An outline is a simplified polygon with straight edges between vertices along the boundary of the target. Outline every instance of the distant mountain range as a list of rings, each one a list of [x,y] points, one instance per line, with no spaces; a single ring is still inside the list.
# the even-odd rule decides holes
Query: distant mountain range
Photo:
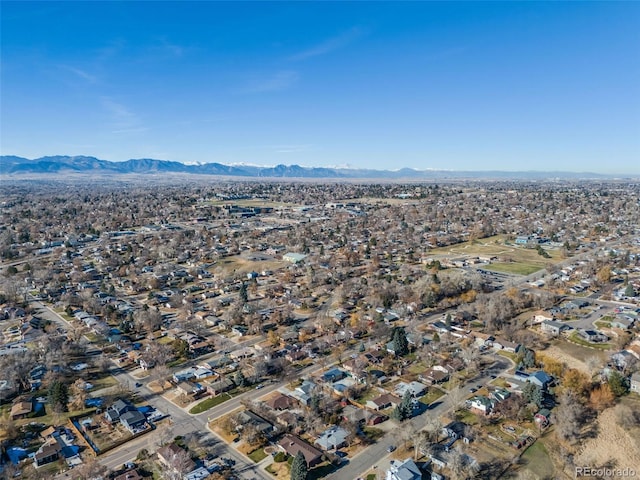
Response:
[[[209,163],[190,165],[175,161],[148,159],[132,159],[121,162],[108,161],[88,156],[49,156],[33,159],[29,159],[16,156],[0,156],[0,175],[17,176],[39,174],[65,174],[74,173],[101,176],[124,174],[157,174],[172,173],[242,177],[343,179],[410,179],[414,180],[445,179],[526,179],[534,180],[553,179],[604,179],[620,177],[620,175],[609,175],[592,173],[525,171],[516,172],[508,171],[460,171],[438,170],[418,170],[407,168],[396,170],[384,170],[337,168],[304,167],[297,165],[279,165],[272,167],[266,167],[246,165],[226,165],[218,163]]]

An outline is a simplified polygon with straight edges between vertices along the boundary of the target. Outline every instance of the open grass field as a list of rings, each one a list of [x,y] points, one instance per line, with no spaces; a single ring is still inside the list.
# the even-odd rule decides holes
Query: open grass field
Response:
[[[562,260],[559,250],[547,250],[550,258],[543,257],[534,249],[523,248],[506,242],[504,236],[493,236],[471,242],[467,242],[451,246],[432,249],[429,253],[435,256],[442,255],[442,256],[497,257],[496,261],[491,264],[483,266],[484,269],[510,274],[525,275],[535,272]]]
[[[214,273],[229,275],[233,273],[244,275],[253,271],[270,270],[275,271],[289,264],[281,260],[253,260],[245,255],[236,255],[223,258],[216,262],[214,266],[210,270]]]
[[[483,267],[487,270],[508,274],[526,276],[541,270],[544,266],[528,263],[493,263]]]

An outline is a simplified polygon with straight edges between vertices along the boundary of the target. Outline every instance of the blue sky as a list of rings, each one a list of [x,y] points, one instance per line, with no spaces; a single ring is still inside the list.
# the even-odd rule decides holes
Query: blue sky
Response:
[[[324,166],[474,170],[561,170],[640,174],[640,2],[288,2],[1,2],[1,153],[32,157],[54,154],[91,155],[104,159],[155,158],[179,161]]]

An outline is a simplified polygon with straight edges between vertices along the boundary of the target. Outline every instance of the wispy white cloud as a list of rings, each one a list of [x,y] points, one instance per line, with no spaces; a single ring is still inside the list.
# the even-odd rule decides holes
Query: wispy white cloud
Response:
[[[239,89],[240,93],[257,93],[281,91],[289,88],[296,84],[300,77],[298,72],[289,70],[285,70],[271,74],[259,76],[255,76],[247,81],[245,85]]]
[[[65,70],[72,73],[76,76],[90,83],[97,83],[98,77],[94,75],[83,69],[82,69],[67,65],[61,65],[60,67]]]
[[[102,97],[101,102],[103,107],[106,111],[110,118],[110,122],[113,129],[111,133],[118,134],[123,134],[138,133],[149,130],[145,127],[144,127],[138,115],[128,107],[123,104],[116,101],[109,97]]]
[[[174,58],[178,58],[184,56],[190,48],[171,42],[165,37],[161,37],[155,41],[152,45],[148,46],[144,51],[145,54]]]
[[[348,45],[365,34],[366,30],[359,26],[355,26],[336,36],[329,38],[318,44],[291,56],[288,60],[295,61],[299,61],[318,56],[324,55],[347,46]]]

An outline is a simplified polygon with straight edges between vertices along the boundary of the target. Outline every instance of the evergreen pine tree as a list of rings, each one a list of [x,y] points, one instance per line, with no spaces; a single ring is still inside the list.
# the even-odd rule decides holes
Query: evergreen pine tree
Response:
[[[58,380],[54,380],[51,384],[49,388],[48,395],[49,404],[51,405],[53,410],[57,412],[63,412],[68,411],[68,393],[67,386],[63,383]]]
[[[302,452],[298,451],[291,464],[290,477],[291,480],[306,480],[308,472],[307,465],[305,458]]]
[[[394,351],[396,356],[402,356],[406,355],[409,351],[408,343],[405,332],[403,327],[397,327],[393,330],[391,342],[393,342]]]
[[[245,282],[242,282],[239,293],[239,297],[242,303],[242,304],[246,304],[248,301],[248,291],[247,286]]]
[[[623,375],[616,371],[612,371],[608,378],[608,383],[611,390],[616,397],[619,397],[623,395],[628,392],[628,387],[626,379]]]

